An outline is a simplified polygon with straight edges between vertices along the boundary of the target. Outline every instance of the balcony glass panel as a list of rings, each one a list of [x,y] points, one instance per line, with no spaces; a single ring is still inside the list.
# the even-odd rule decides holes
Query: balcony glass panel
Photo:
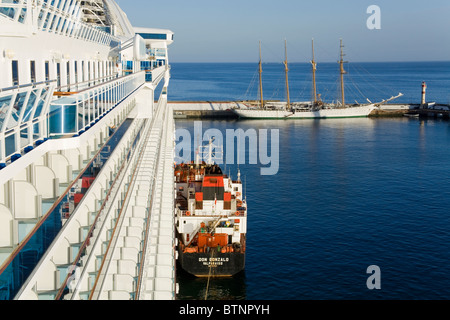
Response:
[[[9,96],[1,97],[0,100],[0,130],[4,129],[3,128],[3,124],[7,115],[10,104],[11,103],[12,95],[7,95]]]
[[[37,99],[37,92],[40,90],[33,90],[30,95],[29,99],[28,100],[27,106],[25,110],[22,122],[26,122],[30,120],[32,111]]]
[[[49,116],[49,124],[50,132],[57,132],[62,134],[73,133],[78,132],[77,127],[76,115],[77,113],[77,105],[73,98],[63,98],[51,105]]]
[[[8,122],[7,129],[8,130],[12,128],[17,126],[19,124],[20,116],[21,111],[24,105],[25,100],[28,94],[28,92],[23,92],[18,94],[17,95],[15,101],[13,105],[11,115]]]

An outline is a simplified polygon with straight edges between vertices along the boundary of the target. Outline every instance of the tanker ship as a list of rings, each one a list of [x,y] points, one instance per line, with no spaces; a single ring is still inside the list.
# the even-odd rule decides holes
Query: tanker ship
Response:
[[[175,200],[176,229],[178,244],[179,262],[183,270],[197,277],[223,277],[232,276],[243,270],[245,266],[246,234],[247,224],[247,205],[243,194],[243,190],[239,171],[236,180],[232,180],[229,176],[223,173],[221,167],[211,161],[211,156],[208,161],[198,161],[187,163],[175,164],[176,202]]]

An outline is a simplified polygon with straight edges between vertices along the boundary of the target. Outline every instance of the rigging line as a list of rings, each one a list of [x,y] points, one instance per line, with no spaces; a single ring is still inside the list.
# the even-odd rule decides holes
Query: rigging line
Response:
[[[307,62],[308,64],[312,57],[304,55],[305,50],[303,50],[299,48],[292,42],[288,42],[289,46],[289,52],[291,52],[291,54],[290,55],[294,57],[301,57],[301,59],[295,59],[293,60],[295,64],[298,61],[303,61],[303,63]]]
[[[280,76],[277,81],[272,92],[272,99],[276,97],[281,96],[279,93],[284,82],[282,84],[282,82],[284,75],[282,74],[280,74]],[[284,88],[283,89],[284,91]]]
[[[298,96],[300,100],[303,97],[308,87],[309,87],[311,91],[307,94],[311,94],[310,95],[307,99],[308,100],[310,100],[312,95],[312,76],[309,76],[307,80],[303,80],[302,83],[303,83],[303,87],[301,91],[300,91]]]
[[[258,70],[255,70],[255,71],[248,87],[247,90],[244,95],[242,100],[244,100],[249,96],[251,96],[250,91],[253,91],[254,89],[255,84],[258,77]]]
[[[346,78],[349,79],[351,83],[356,89],[360,94],[363,99],[365,99],[368,97],[364,95],[361,91],[357,85],[354,81],[353,77],[350,76]]]
[[[279,61],[283,61],[284,59],[285,58],[281,55],[277,54],[269,47],[265,45],[266,44],[262,42],[262,49],[264,49],[264,51],[267,51],[271,54],[268,56],[272,56],[275,60],[273,60],[277,62]],[[267,57],[265,60],[268,61]],[[263,64],[265,64],[264,61]],[[266,54],[265,56],[267,56]]]
[[[377,80],[367,69],[365,69],[362,65],[358,64],[355,66],[355,69],[359,69],[362,71],[371,78],[372,81],[368,81],[367,78],[367,77],[361,75],[361,78],[369,85],[374,88],[379,92],[385,94],[385,91],[381,89],[380,90],[380,86],[376,86],[372,83],[375,82],[380,82],[378,78]],[[396,91],[393,87],[389,86],[386,86],[383,82],[383,87],[386,89],[393,90],[391,91]]]

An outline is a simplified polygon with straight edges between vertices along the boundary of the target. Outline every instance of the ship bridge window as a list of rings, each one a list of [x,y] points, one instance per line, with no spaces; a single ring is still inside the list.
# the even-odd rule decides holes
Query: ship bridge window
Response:
[[[149,33],[139,33],[140,36],[144,39],[164,40],[167,40],[167,34],[163,34]]]

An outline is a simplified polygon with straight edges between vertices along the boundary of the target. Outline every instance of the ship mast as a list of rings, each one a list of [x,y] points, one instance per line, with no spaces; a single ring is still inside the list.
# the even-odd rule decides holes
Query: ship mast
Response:
[[[264,106],[263,94],[262,77],[262,64],[261,47],[261,40],[259,43],[259,54],[260,58],[259,63],[259,83],[260,91],[260,106],[262,110]]]
[[[286,87],[287,95],[287,110],[290,110],[290,99],[289,90],[288,73],[289,69],[288,68],[287,51],[287,42],[285,38],[285,61],[283,62],[285,66]]]
[[[344,74],[346,74],[346,72],[344,69],[344,63],[346,63],[347,62],[343,60],[344,55],[343,50],[344,45],[343,47],[342,39],[340,39],[340,62],[339,60],[340,68],[340,73],[341,91],[341,99],[342,107],[345,107],[345,102],[344,83]]]
[[[314,105],[317,105],[317,99],[316,80],[316,75],[317,65],[315,60],[314,43],[314,39],[312,39],[312,62],[311,60],[312,67],[312,71],[313,89],[313,93]]]

